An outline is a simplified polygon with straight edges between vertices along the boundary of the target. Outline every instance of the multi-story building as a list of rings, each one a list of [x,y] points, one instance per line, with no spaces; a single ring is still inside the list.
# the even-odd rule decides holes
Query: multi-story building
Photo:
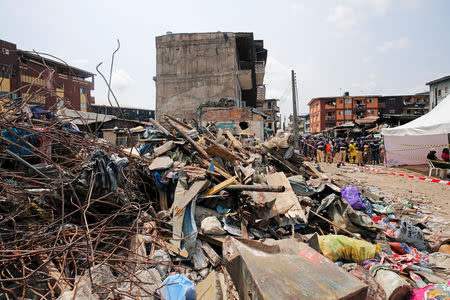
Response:
[[[430,87],[429,93],[430,105],[430,109],[432,109],[446,97],[450,94],[450,75],[425,83]]]
[[[384,96],[380,97],[379,102],[379,115],[382,116],[391,115],[414,116],[420,116],[426,114],[429,110],[429,92],[424,92],[411,95],[402,95]]]
[[[308,104],[310,111],[310,133],[319,133],[323,130],[329,129],[343,124],[346,122],[371,116],[378,116],[378,101],[381,96],[377,95],[359,96],[350,96],[349,93],[345,93],[342,97],[327,97],[313,98]]]
[[[420,93],[412,95],[403,95],[383,96],[379,95],[357,96],[351,96],[346,92],[343,97],[328,97],[314,98],[309,102],[310,114],[310,123],[311,133],[318,133],[324,130],[332,128],[336,126],[342,125],[346,122],[369,117],[382,117],[387,118],[398,117],[404,120],[411,120],[428,112],[429,110],[429,98],[428,93]]]
[[[53,106],[65,106],[72,109],[84,111],[89,111],[91,105],[95,102],[94,97],[91,96],[91,92],[94,88],[94,74],[52,59],[44,58],[33,52],[19,50],[15,44],[0,40],[0,100],[3,102],[16,99],[21,98],[31,104],[41,104],[46,108]]]
[[[298,122],[299,134],[306,134],[310,133],[310,115],[308,114],[300,114],[302,115],[298,115]],[[288,129],[289,133],[293,133],[293,115],[290,115],[289,118],[289,122]]]
[[[261,112],[267,116],[265,120],[265,128],[270,129],[274,134],[276,131],[280,126],[280,114],[279,116],[280,111],[280,107],[277,105],[278,99],[266,99],[262,102],[261,107],[257,107]]]
[[[107,105],[93,104],[92,103],[91,108],[92,112],[108,115],[113,115],[120,119],[148,122],[150,118],[155,118],[155,110],[149,109],[141,108],[126,106],[118,108],[119,107],[112,107]]]
[[[252,33],[212,32],[214,33],[191,33],[169,34],[156,37],[156,57],[157,63],[155,80],[156,84],[156,116],[159,120],[162,114],[168,114],[183,119],[197,118],[197,110],[200,105],[208,101],[217,101],[221,98],[231,98],[236,100],[236,106],[241,107],[249,106],[256,107],[257,103],[257,88],[263,84],[267,51],[263,46],[263,40],[255,40]]]

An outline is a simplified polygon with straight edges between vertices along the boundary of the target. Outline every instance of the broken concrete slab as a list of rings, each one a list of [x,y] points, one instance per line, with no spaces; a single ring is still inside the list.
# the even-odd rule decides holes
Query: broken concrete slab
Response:
[[[311,248],[306,244],[294,239],[281,240],[277,241],[268,240],[264,243],[251,240],[246,240],[227,237],[223,245],[223,255],[226,268],[232,278],[241,299],[354,299],[364,299],[367,292],[367,285],[354,277]]]

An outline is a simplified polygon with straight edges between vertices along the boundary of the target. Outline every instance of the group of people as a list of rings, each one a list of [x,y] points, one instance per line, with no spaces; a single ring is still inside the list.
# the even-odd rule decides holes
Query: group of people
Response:
[[[437,152],[435,148],[431,148],[427,156],[427,159],[432,161],[433,163],[436,167],[445,169],[450,168],[449,159],[450,158],[449,153],[449,148],[445,148],[442,150],[441,159],[437,158],[436,154]]]
[[[300,141],[300,149],[302,154],[307,157],[316,158],[317,162],[333,163],[337,163],[338,167],[343,163],[346,162],[362,165],[367,164],[383,164],[385,155],[385,152],[383,142],[378,140],[366,140],[362,138],[351,139],[349,138],[335,138],[337,139],[327,138],[303,137]]]

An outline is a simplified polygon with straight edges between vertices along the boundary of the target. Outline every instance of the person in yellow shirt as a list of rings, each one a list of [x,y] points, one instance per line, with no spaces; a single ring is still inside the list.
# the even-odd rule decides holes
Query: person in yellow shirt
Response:
[[[353,140],[349,146],[350,158],[350,163],[358,163],[357,154],[356,146],[354,141]]]

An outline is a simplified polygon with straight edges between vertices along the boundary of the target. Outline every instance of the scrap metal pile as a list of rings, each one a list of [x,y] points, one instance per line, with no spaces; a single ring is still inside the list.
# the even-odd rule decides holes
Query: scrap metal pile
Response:
[[[340,298],[397,299],[432,289],[436,293],[445,291],[450,269],[448,254],[436,251],[425,239],[422,230],[427,226],[418,219],[403,217],[404,204],[390,203],[366,191],[360,191],[344,182],[333,182],[311,162],[291,148],[289,135],[280,133],[268,142],[245,141],[212,125],[194,127],[165,115],[162,123],[151,120],[152,126],[143,129],[138,146],[127,149],[116,147],[90,133],[79,132],[67,119],[63,121],[45,111],[35,111],[25,104],[12,105],[0,118],[1,142],[0,189],[0,299],[20,299],[233,299]]]

